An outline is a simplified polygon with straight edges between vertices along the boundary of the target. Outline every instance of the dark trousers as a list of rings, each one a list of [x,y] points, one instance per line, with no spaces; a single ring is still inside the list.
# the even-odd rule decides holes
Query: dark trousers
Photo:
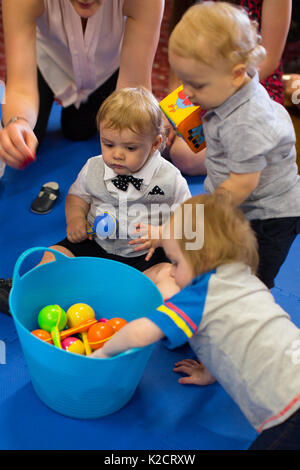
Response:
[[[157,264],[162,263],[170,263],[170,260],[166,256],[164,250],[161,248],[157,248],[149,261],[145,260],[146,255],[135,256],[127,257],[117,255],[106,252],[95,240],[91,240],[87,239],[82,241],[78,243],[72,243],[66,238],[61,241],[54,244],[56,245],[64,247],[68,249],[74,256],[78,257],[82,256],[87,257],[95,257],[108,259],[120,262],[128,265],[142,272],[151,267]]]
[[[78,109],[73,105],[62,108],[61,119],[61,125],[63,134],[68,140],[76,141],[87,140],[97,133],[96,116],[100,106],[105,99],[115,90],[119,72],[117,70],[107,81],[91,94],[86,102],[81,104]],[[40,101],[38,117],[34,132],[40,145],[45,135],[49,117],[54,99],[54,95],[51,89],[38,69],[38,85]]]
[[[250,223],[257,236],[259,256],[259,264],[257,276],[264,282],[267,287],[271,289],[274,285],[274,280],[287,256],[290,248],[295,238],[300,232],[300,217],[287,217],[285,218],[278,218],[262,220],[252,220]]]
[[[281,424],[273,427],[262,432],[249,448],[249,450],[300,450],[300,409],[291,416],[291,417]]]

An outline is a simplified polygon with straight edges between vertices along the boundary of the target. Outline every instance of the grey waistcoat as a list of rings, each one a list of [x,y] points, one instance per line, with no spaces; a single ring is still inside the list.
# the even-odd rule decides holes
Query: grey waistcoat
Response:
[[[135,245],[132,246],[127,243],[137,235],[131,236],[136,224],[140,222],[157,226],[166,221],[170,215],[174,201],[175,183],[175,177],[178,169],[164,159],[154,175],[149,186],[140,188],[140,198],[132,201],[127,200],[126,192],[119,198],[114,197],[107,191],[104,180],[104,164],[102,158],[98,157],[94,157],[90,159],[86,180],[86,189],[92,198],[90,209],[88,215],[88,221],[92,226],[96,217],[106,211],[118,220],[118,229],[117,233],[105,239],[94,234],[95,240],[106,252],[127,257],[144,255],[148,250],[134,252]],[[157,192],[157,186],[161,190]]]

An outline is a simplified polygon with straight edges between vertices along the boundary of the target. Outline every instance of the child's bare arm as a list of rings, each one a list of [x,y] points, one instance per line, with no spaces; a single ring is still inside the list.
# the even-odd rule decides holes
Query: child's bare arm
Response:
[[[90,206],[88,203],[79,197],[71,194],[69,194],[66,199],[66,207],[65,205],[67,228],[67,237],[71,242],[76,243],[81,241],[87,238],[91,238],[91,236],[88,237],[87,232],[87,216]]]
[[[219,186],[216,190],[216,192],[227,191],[231,193],[233,203],[238,206],[255,190],[259,182],[260,172],[249,173],[245,174],[237,174],[231,172],[229,177],[222,183]]]
[[[102,348],[97,350],[89,356],[92,357],[104,358],[114,356],[132,348],[137,348],[144,347],[158,341],[159,340],[164,337],[162,330],[151,321],[144,316],[129,323],[116,333],[113,336],[110,340],[106,342]]]

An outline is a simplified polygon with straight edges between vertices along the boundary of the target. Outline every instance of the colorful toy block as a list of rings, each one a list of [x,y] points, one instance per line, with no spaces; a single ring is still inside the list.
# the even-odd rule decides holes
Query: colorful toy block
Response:
[[[204,113],[200,106],[195,106],[183,92],[183,87],[182,85],[176,89],[164,98],[159,104],[160,107],[172,125],[195,153],[198,152],[206,147],[203,130],[202,117]]]

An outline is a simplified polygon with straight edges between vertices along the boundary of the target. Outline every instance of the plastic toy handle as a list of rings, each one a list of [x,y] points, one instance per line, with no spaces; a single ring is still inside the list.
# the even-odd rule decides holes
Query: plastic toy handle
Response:
[[[56,327],[51,330],[51,336],[53,340],[54,345],[59,348],[62,349],[60,338],[60,333],[58,328]]]
[[[87,333],[86,331],[81,333],[82,341],[83,341],[86,355],[92,354],[91,353],[92,351],[89,343],[87,339]]]
[[[52,252],[55,256],[56,263],[57,262],[63,262],[70,261],[69,257],[57,251],[50,248],[44,247],[36,247],[29,249],[22,253],[16,262],[13,273],[13,285],[18,282],[21,278],[20,273],[20,268],[25,259],[32,254],[39,251],[44,251],[42,252],[48,251]]]
[[[66,330],[62,330],[60,333],[60,338],[63,339],[74,334],[80,333],[84,331],[87,331],[90,327],[98,322],[95,318],[95,320],[90,320],[84,321],[76,326],[72,328]]]

